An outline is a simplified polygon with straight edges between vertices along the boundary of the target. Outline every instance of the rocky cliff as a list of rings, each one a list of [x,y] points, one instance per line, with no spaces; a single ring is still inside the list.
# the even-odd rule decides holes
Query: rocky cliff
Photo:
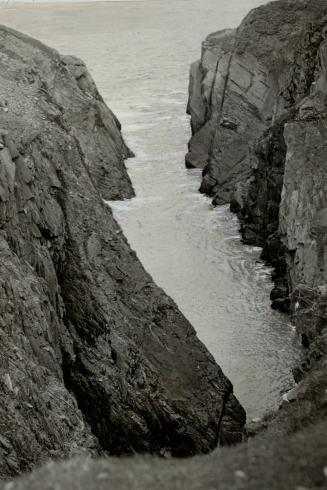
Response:
[[[0,465],[2,477],[15,474],[49,458],[61,458],[84,450],[88,454],[98,454],[104,450],[112,454],[148,451],[182,456],[211,449],[217,442],[240,441],[244,414],[233,395],[231,385],[196,338],[193,330],[171,301],[153,283],[130,250],[102,197],[125,195],[132,192],[122,163],[128,152],[120,136],[118,124],[100,98],[81,61],[61,57],[49,48],[1,27],[1,95],[0,125],[3,129],[0,154],[1,213],[0,378]],[[326,0],[276,1],[252,12],[237,31],[226,31],[209,36],[203,47],[202,61],[192,66],[189,104],[193,133],[187,165],[205,167],[202,189],[212,195],[216,203],[231,201],[242,222],[243,240],[263,247],[263,257],[275,266],[274,306],[291,311],[307,350],[302,363],[293,370],[298,386],[287,395],[281,409],[248,430],[249,440],[235,447],[215,449],[212,454],[185,459],[159,459],[151,457],[108,458],[95,461],[81,457],[61,463],[51,463],[15,481],[0,484],[2,490],[57,489],[164,489],[213,490],[326,488],[327,478],[327,328],[327,293],[325,272],[326,214]],[[111,143],[105,166],[110,178],[112,165],[119,174],[120,191],[110,179],[104,189],[100,187],[101,149]],[[101,106],[101,119],[92,117],[95,104]],[[102,139],[97,139],[101,127]]]
[[[325,194],[326,185],[327,47],[327,2],[323,0],[282,0],[267,4],[252,11],[237,30],[211,34],[203,44],[201,61],[192,66],[190,78],[190,95],[188,110],[190,114],[193,134],[186,160],[187,165],[203,167],[202,191],[212,195],[215,204],[230,202],[232,211],[237,212],[242,224],[242,234],[245,242],[263,247],[262,258],[274,265],[275,288],[272,293],[273,307],[289,312],[293,300],[293,310],[298,308],[299,302],[292,299],[292,293],[300,288],[303,294],[304,288],[323,289],[326,282],[325,259],[326,228],[324,223],[326,203]],[[304,343],[308,343],[310,335],[304,334]]]
[[[170,299],[152,281],[129,246],[104,199],[131,197],[133,192],[123,161],[130,153],[122,138],[118,121],[103,101],[83,63],[75,58],[62,56],[38,42],[4,27],[0,27],[0,395],[0,477],[15,475],[49,459],[57,459],[83,452],[90,454],[108,453],[115,455],[143,452],[183,455],[209,451],[217,445],[241,440],[245,418],[244,412],[234,396],[232,385],[197,338],[194,330]]]
[[[292,96],[301,98],[309,89],[314,68],[315,58],[306,58],[307,49],[317,51],[322,40],[322,28],[316,30],[315,25],[321,21],[325,7],[325,0],[281,0],[265,5],[254,10],[247,16],[238,29],[218,32],[211,35],[203,42],[201,60],[191,66],[188,111],[191,116],[192,136],[186,158],[186,166],[203,168],[203,177],[201,191],[213,197],[214,204],[229,203],[235,190],[239,194],[244,194],[244,184],[252,173],[253,159],[253,149],[258,138],[279,116],[283,115],[292,103]],[[296,87],[292,87],[291,74],[294,74]]]
[[[238,214],[244,243],[263,247],[262,258],[274,266],[273,278],[276,283],[271,295],[272,307],[291,313],[305,349],[303,358],[293,371],[297,387],[285,397],[286,404],[273,420],[265,438],[276,426],[284,425],[286,441],[294,430],[296,434],[313,433],[319,421],[327,419],[326,393],[327,383],[327,285],[326,266],[327,222],[327,7],[327,0],[285,0],[270,3],[252,11],[237,30],[214,33],[203,44],[201,60],[191,67],[188,111],[191,116],[192,135],[186,160],[187,167],[203,167],[202,191],[213,197],[214,204],[230,203],[232,211]],[[321,452],[318,439],[312,453],[318,456]],[[255,480],[244,484],[244,488],[256,488]],[[314,488],[327,483],[312,482],[307,486]],[[283,488],[284,482],[280,482],[275,488]],[[326,446],[321,453],[327,457]],[[279,458],[273,457],[272,465]]]

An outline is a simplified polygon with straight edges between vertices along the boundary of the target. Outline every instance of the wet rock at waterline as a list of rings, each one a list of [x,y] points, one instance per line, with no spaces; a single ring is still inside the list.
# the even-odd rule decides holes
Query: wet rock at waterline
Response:
[[[121,137],[119,122],[104,103],[83,63],[71,57],[63,57],[40,43],[7,28],[0,27],[0,126],[1,130],[0,161],[0,388],[0,477],[15,475],[51,458],[57,459],[79,454],[153,452],[184,456],[213,449],[218,443],[233,443],[242,440],[245,413],[233,394],[232,386],[175,305],[153,282],[132,251],[103,199],[132,196],[133,192],[123,161],[130,153]]]

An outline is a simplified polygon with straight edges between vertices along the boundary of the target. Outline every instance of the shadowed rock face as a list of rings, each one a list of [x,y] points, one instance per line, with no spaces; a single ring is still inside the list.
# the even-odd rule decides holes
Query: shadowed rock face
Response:
[[[0,399],[0,476],[4,477],[25,471],[50,458],[62,458],[77,453],[98,454],[104,451],[117,455],[136,452],[170,452],[178,456],[210,451],[219,443],[232,443],[241,440],[245,418],[244,411],[233,395],[232,385],[197,338],[194,330],[175,305],[152,281],[129,246],[104,199],[131,197],[133,192],[123,161],[130,153],[121,137],[119,123],[104,103],[82,62],[58,53],[14,31],[0,27]]]

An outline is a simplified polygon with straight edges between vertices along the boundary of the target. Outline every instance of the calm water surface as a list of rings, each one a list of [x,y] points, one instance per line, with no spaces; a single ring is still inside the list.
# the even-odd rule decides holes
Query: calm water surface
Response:
[[[258,417],[268,410],[278,406],[281,393],[292,385],[290,370],[298,353],[297,340],[287,317],[270,310],[269,294],[271,287],[270,272],[258,259],[260,250],[241,245],[236,220],[225,207],[213,209],[209,200],[198,193],[200,177],[199,171],[188,171],[183,167],[187,141],[190,135],[189,122],[185,114],[189,64],[199,57],[201,40],[212,31],[237,25],[249,9],[263,3],[258,0],[149,0],[145,1],[79,4],[25,5],[0,5],[1,22],[28,33],[55,47],[65,54],[74,54],[86,61],[106,101],[121,120],[126,140],[137,156],[126,163],[137,195],[135,200],[115,203],[112,207],[132,246],[155,281],[171,295],[195,327],[199,335],[234,384],[236,394],[247,410],[249,417]]]

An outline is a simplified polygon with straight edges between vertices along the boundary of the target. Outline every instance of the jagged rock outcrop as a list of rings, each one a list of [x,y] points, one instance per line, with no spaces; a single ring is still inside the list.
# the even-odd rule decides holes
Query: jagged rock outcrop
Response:
[[[63,57],[40,43],[7,28],[0,28],[0,399],[0,477],[15,475],[51,458],[58,459],[77,453],[98,454],[104,451],[116,455],[138,452],[156,452],[186,455],[212,450],[218,443],[236,442],[242,438],[245,414],[233,394],[233,388],[177,307],[152,281],[129,246],[104,199],[133,196],[133,192],[123,161],[130,154],[121,136],[119,123],[104,103],[82,62],[67,56]]]
[[[276,102],[277,107],[289,105],[276,116],[274,123],[260,139],[253,153],[254,166],[249,190],[239,215],[243,223],[242,228],[244,242],[260,245],[264,247],[262,257],[273,264],[275,268],[274,278],[276,285],[272,294],[273,306],[287,311],[291,303],[289,295],[301,284],[314,289],[326,284],[324,249],[327,230],[324,226],[324,210],[326,206],[325,194],[327,169],[326,165],[327,143],[326,133],[327,107],[326,45],[327,15],[327,2],[313,4],[320,7],[315,20],[306,24],[296,45],[292,45],[293,64],[290,68],[288,77],[280,85],[280,92]]]
[[[201,62],[191,68],[189,111],[191,115],[193,136],[190,142],[190,151],[186,158],[187,165],[204,167],[201,190],[213,196],[214,204],[230,202],[232,211],[236,212],[241,221],[241,232],[245,243],[263,247],[262,258],[274,266],[273,278],[275,283],[271,296],[273,307],[291,313],[305,349],[303,358],[294,369],[294,377],[298,385],[284,399],[292,405],[274,419],[286,422],[286,439],[292,431],[301,432],[308,425],[313,432],[318,420],[326,420],[327,350],[327,283],[326,268],[327,214],[327,0],[284,0],[270,3],[252,11],[237,31],[212,34],[204,44]]]
[[[190,151],[186,158],[187,165],[204,166],[201,190],[213,196],[214,204],[230,202],[232,211],[237,212],[242,224],[242,236],[246,243],[263,247],[262,258],[274,266],[275,287],[271,295],[273,307],[285,311],[299,302],[292,300],[293,291],[309,288],[316,290],[326,284],[325,261],[326,228],[325,223],[327,89],[326,71],[327,67],[327,2],[323,0],[282,0],[267,4],[252,11],[237,30],[213,34],[203,43],[202,60],[191,68],[189,111],[191,117],[193,136],[190,142]],[[303,334],[304,343],[308,343],[308,334]]]
[[[247,192],[246,180],[251,176],[253,163],[253,149],[257,140],[264,131],[270,127],[273,121],[285,112],[290,104],[294,91],[288,82],[291,72],[297,73],[297,96],[301,97],[307,90],[307,79],[314,69],[311,64],[312,60],[306,58],[306,43],[317,50],[320,44],[320,34],[315,29],[314,24],[319,21],[325,6],[325,0],[280,0],[253,10],[245,19],[237,30],[222,31],[209,36],[203,44],[201,60],[193,65],[191,69],[188,111],[190,115],[193,135],[189,145],[189,152],[186,157],[186,166],[203,168],[201,191],[211,195],[215,204],[223,204],[231,201],[235,192],[239,199]],[[303,55],[300,64],[297,64],[299,52]],[[280,93],[285,86],[285,93]]]

